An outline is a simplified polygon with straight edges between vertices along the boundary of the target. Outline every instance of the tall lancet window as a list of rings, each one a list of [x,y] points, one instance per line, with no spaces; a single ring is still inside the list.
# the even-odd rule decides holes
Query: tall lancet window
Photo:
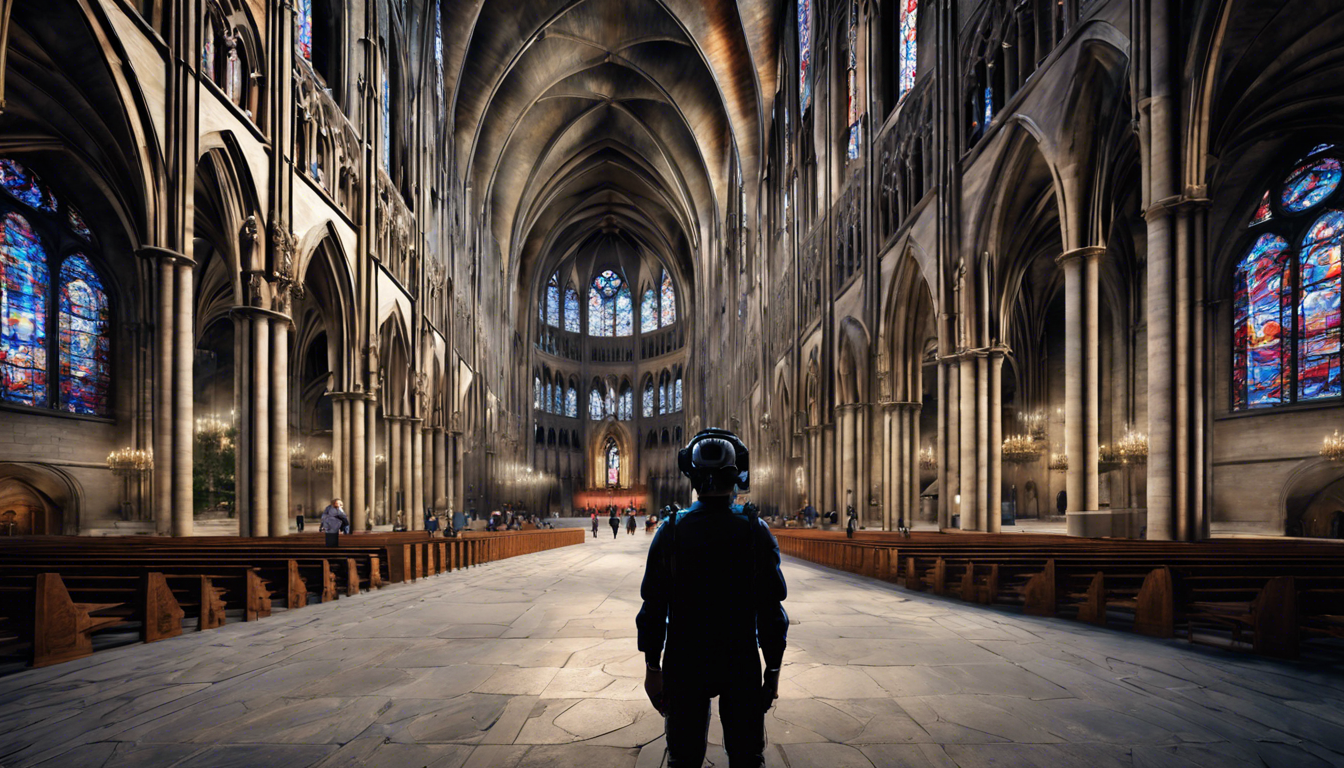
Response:
[[[589,291],[589,335],[602,337],[619,336],[630,336],[633,332],[633,307],[630,290],[621,277],[611,270],[605,270],[594,279]]]
[[[560,291],[557,273],[552,276],[547,285],[545,297],[546,309],[546,320],[547,324],[553,327],[560,327]]]
[[[904,97],[914,86],[917,70],[917,10],[918,0],[900,0],[901,6],[899,22],[899,53],[898,57],[899,97]]]
[[[577,292],[571,283],[566,286],[564,294],[564,331],[575,333],[580,332],[580,306]]]
[[[858,88],[857,70],[858,66],[858,0],[853,0],[850,4],[847,46],[846,81],[847,91],[847,122],[849,129],[847,156],[850,160],[859,158],[861,142],[861,131],[860,118],[862,113]]]
[[[641,303],[640,313],[641,317],[641,333],[656,331],[659,326],[659,312],[657,295],[652,287],[644,291]]]
[[[799,51],[799,64],[798,75],[799,83],[800,113],[805,113],[810,106],[812,93],[810,79],[812,60],[812,37],[813,17],[812,0],[797,0],[797,28]]]
[[[297,0],[296,13],[296,43],[303,58],[311,63],[312,59],[312,45],[313,17],[312,0]]]
[[[607,474],[607,483],[610,485],[620,485],[620,476],[621,460],[619,448],[614,438],[608,437],[605,450]]]
[[[677,315],[676,306],[676,293],[671,276],[665,268],[662,273],[661,294],[660,298],[661,306],[661,326],[671,325],[676,322]]]

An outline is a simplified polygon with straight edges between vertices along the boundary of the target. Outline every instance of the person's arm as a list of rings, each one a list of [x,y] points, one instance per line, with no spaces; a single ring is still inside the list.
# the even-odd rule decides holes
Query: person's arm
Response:
[[[767,670],[779,670],[786,645],[789,620],[782,603],[787,598],[787,587],[780,565],[780,553],[776,540],[763,520],[758,525],[756,589],[758,642],[763,654]]]
[[[661,714],[665,714],[661,657],[665,645],[668,608],[668,596],[669,576],[666,572],[664,551],[667,544],[664,527],[657,532],[650,546],[640,592],[643,604],[636,618],[638,650],[644,654],[646,662],[645,691],[656,710]]]

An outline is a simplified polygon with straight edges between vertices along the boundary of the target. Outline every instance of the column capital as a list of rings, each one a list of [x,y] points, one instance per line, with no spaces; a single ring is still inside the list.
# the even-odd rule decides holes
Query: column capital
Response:
[[[1055,260],[1057,265],[1063,267],[1069,263],[1074,262],[1079,262],[1086,259],[1098,259],[1105,255],[1107,251],[1106,246],[1086,246],[1079,248],[1066,251],[1057,256]]]
[[[292,324],[292,320],[288,315],[265,308],[245,305],[238,305],[230,308],[230,314],[236,317],[242,317],[254,319],[265,318],[277,323]]]
[[[1182,194],[1155,201],[1142,214],[1146,221],[1155,221],[1175,213],[1184,213],[1197,210],[1206,209],[1211,206],[1212,202],[1206,195],[1207,190],[1202,187],[1190,187]]]
[[[170,249],[157,246],[144,246],[137,250],[136,254],[143,258],[178,264],[194,268],[196,264],[195,260],[179,252]]]
[[[917,411],[922,409],[922,402],[910,401],[889,401],[882,404],[884,410],[889,411],[897,410],[908,411]]]

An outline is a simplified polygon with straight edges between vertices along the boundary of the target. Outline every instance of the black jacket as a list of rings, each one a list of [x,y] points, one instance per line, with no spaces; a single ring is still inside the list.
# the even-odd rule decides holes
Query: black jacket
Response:
[[[700,500],[687,510],[671,515],[659,528],[651,544],[641,591],[643,605],[637,617],[638,647],[653,662],[666,648],[667,666],[676,667],[679,659],[696,660],[717,651],[720,658],[736,652],[749,652],[753,657],[759,645],[767,668],[779,668],[786,645],[788,616],[781,604],[788,592],[781,569],[778,545],[763,521],[745,514],[739,506],[729,506],[726,502],[712,505]]]

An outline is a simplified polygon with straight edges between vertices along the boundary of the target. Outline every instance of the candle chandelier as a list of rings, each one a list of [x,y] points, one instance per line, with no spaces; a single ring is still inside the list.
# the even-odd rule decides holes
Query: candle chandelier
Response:
[[[109,454],[106,460],[107,465],[114,475],[121,477],[135,477],[146,473],[154,469],[152,451],[126,447],[116,450]]]

